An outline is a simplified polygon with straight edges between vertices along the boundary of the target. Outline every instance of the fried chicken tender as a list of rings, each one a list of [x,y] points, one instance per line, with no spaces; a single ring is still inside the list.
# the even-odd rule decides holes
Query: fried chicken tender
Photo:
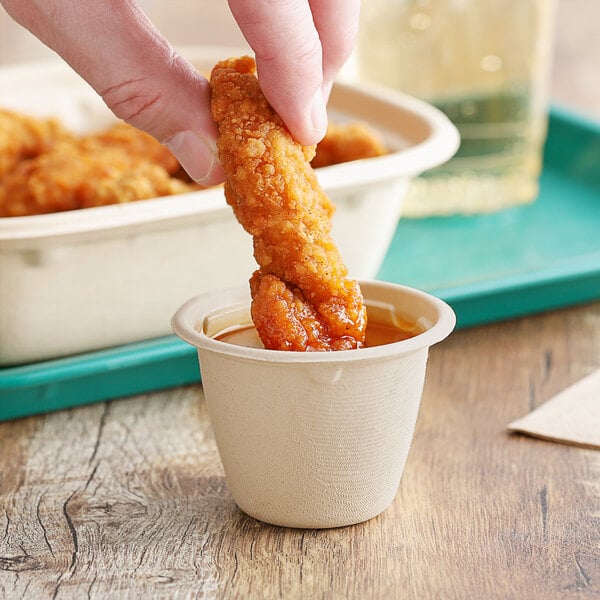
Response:
[[[365,124],[356,122],[343,124],[329,123],[326,134],[322,141],[318,143],[315,156],[310,163],[313,168],[318,168],[335,164],[380,156],[387,153],[387,149],[377,134]]]
[[[294,141],[281,119],[268,103],[260,88],[252,57],[224,60],[216,65],[211,74],[212,114],[219,130],[217,145],[221,162],[226,174],[225,195],[241,225],[253,236],[254,256],[260,268],[251,277],[252,317],[259,335],[266,348],[280,350],[309,351],[337,350],[359,348],[365,341],[366,311],[358,283],[347,278],[347,269],[330,234],[333,206],[320,187],[309,161],[314,157],[315,146],[305,147]]]
[[[67,142],[55,145],[52,150],[29,160],[22,161],[0,181],[0,217],[26,216],[127,202],[187,192],[198,188],[170,176],[162,166],[129,153],[124,148],[105,146],[82,141],[81,143]]]
[[[4,109],[0,109],[0,178],[10,171],[17,164],[23,160],[35,157],[45,152],[58,141],[63,141],[73,138],[56,119],[40,119],[23,115]]]
[[[0,165],[4,164],[1,157],[13,157],[9,168],[0,179],[0,217],[33,215],[128,202],[182,193],[202,189],[199,185],[185,182],[177,176],[182,169],[172,153],[150,135],[124,123],[117,123],[106,130],[79,138],[67,133],[54,120],[43,121],[12,114],[5,117],[12,125],[7,126],[6,132],[15,132],[16,122],[21,128],[19,157],[15,150],[0,153]],[[4,111],[0,111],[0,146],[4,138],[3,119]]]
[[[159,165],[170,175],[174,175],[180,172],[181,168],[179,162],[166,146],[162,145],[150,135],[124,122],[118,122],[106,130],[84,137],[81,141],[81,147],[93,149],[96,145],[107,148],[118,148],[125,151],[131,156]]]

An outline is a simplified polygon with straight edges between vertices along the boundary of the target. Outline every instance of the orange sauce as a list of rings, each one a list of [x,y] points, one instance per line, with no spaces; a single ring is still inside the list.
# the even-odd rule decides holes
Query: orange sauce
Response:
[[[388,323],[384,323],[376,321],[369,321],[366,330],[365,347],[372,347],[396,342],[408,339],[422,333],[414,327],[410,330],[393,325]]]
[[[366,330],[366,334],[365,347],[370,347],[388,344],[408,339],[422,332],[416,327],[400,327],[387,323],[376,321],[369,321]],[[254,326],[238,326],[220,333],[214,338],[221,341],[241,346],[261,348],[263,347],[259,339]]]

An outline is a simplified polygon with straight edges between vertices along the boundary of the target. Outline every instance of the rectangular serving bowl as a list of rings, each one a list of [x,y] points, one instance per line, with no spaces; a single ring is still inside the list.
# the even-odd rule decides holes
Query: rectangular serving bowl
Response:
[[[26,217],[0,218],[0,366],[22,364],[150,339],[170,333],[170,316],[186,299],[209,289],[247,282],[255,267],[250,236],[240,228],[224,198],[222,186],[191,193],[130,203]],[[387,90],[335,83],[328,108],[332,121],[363,121],[379,132],[391,152],[386,155],[317,169],[319,182],[337,207],[332,231],[353,278],[374,278],[384,258],[400,217],[403,194],[411,178],[451,157],[459,144],[456,129],[440,111],[422,101]],[[0,68],[0,107],[38,116],[55,116],[76,133],[84,133],[106,127],[115,119],[92,89],[63,62],[49,62]],[[181,52],[202,72],[208,72],[218,60],[232,55],[232,48],[186,48]]]

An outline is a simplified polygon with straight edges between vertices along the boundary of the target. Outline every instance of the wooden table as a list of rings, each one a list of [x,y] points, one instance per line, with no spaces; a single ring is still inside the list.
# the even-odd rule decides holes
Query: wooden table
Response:
[[[514,599],[597,598],[600,594],[600,452],[508,434],[506,425],[600,366],[600,302],[521,319],[459,331],[431,351],[426,387],[412,449],[396,500],[385,513],[366,523],[336,530],[292,530],[262,525],[238,511],[227,489],[213,439],[200,386],[187,387],[0,424],[0,598],[306,598]],[[562,1],[557,46],[557,64],[569,77],[554,76],[555,96],[600,116],[600,97],[573,85],[571,67],[600,54],[600,46],[574,28],[574,12],[599,11],[595,0]],[[597,60],[586,73],[597,86]],[[576,60],[574,48],[587,48]],[[590,17],[582,25],[599,21]]]
[[[508,434],[505,425],[600,366],[600,303],[533,317],[459,331],[431,351],[427,383],[413,445],[397,499],[384,514],[364,524],[335,530],[290,530],[260,524],[237,510],[227,489],[213,440],[200,385],[115,401],[0,425],[0,470],[2,477],[0,524],[0,598],[308,598],[594,598],[600,593],[600,452]]]

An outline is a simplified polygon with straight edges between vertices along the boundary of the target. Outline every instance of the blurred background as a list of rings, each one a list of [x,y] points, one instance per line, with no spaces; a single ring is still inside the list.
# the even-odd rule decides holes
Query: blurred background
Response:
[[[550,85],[551,96],[554,101],[600,119],[600,37],[597,32],[600,21],[600,2],[596,0],[558,0]],[[167,37],[183,44],[206,44],[239,45],[243,40],[228,12],[225,0],[141,0],[141,5]],[[51,58],[53,54],[27,32],[12,22],[0,6],[0,64],[23,62],[45,58]],[[185,23],[193,23],[193,27],[185,28]]]
[[[558,6],[551,83],[551,93],[553,100],[567,106],[571,106],[600,120],[600,37],[597,32],[600,21],[600,2],[596,0],[559,0]]]

